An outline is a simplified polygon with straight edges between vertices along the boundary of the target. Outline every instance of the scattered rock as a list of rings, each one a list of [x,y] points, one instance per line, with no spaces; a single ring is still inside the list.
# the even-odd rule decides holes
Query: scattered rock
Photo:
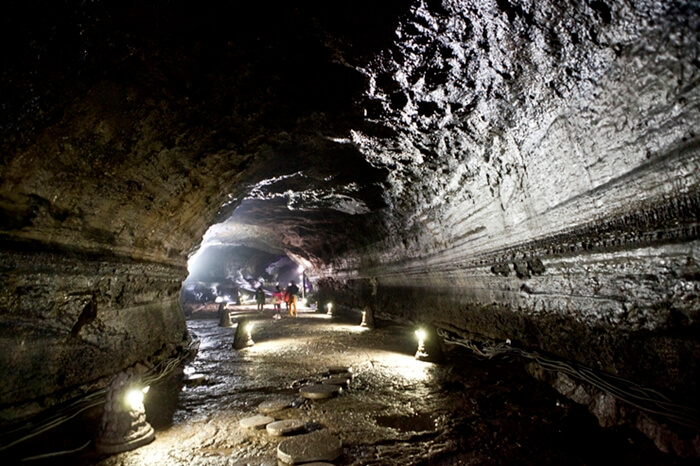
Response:
[[[510,268],[508,264],[498,264],[491,267],[492,274],[493,273],[497,275],[508,276],[510,273]]]
[[[533,258],[527,261],[528,270],[529,269],[532,273],[534,275],[540,275],[544,273],[546,269],[542,261],[538,258]]]
[[[516,261],[512,264],[518,278],[525,279],[529,279],[531,276],[530,270],[528,268],[528,264],[523,261]]]

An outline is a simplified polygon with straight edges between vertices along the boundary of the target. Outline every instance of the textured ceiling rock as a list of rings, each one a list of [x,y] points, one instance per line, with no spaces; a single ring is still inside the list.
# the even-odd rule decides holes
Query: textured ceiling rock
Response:
[[[608,6],[601,2],[566,5],[531,3],[514,4],[504,1],[478,6],[476,2],[443,2],[443,8],[431,11],[425,4],[413,8],[397,30],[397,43],[365,68],[370,80],[369,96],[375,104],[374,118],[391,128],[396,136],[387,138],[371,137],[354,130],[353,139],[375,165],[391,167],[392,205],[398,234],[393,240],[399,256],[414,254],[423,257],[431,250],[464,249],[470,256],[564,231],[650,206],[649,201],[663,203],[668,196],[695,195],[697,154],[694,126],[698,120],[698,87],[690,82],[698,75],[697,48],[697,15],[685,15],[674,5],[659,6],[652,2]],[[419,247],[405,249],[405,232],[415,228]],[[672,188],[666,181],[671,177],[676,181]]]
[[[37,15],[30,4],[16,5],[24,14],[8,22],[6,34],[23,45],[8,51],[10,66],[3,76],[4,122],[1,129],[3,162],[2,206],[11,236],[82,247],[101,252],[106,248],[141,259],[182,261],[189,249],[199,240],[223,203],[222,220],[244,199],[284,199],[292,210],[341,212],[350,215],[365,213],[382,204],[381,189],[373,183],[386,177],[366,162],[357,148],[333,141],[338,136],[346,137],[351,126],[363,127],[362,108],[356,105],[366,84],[364,75],[347,64],[332,45],[343,40],[344,30],[353,31],[360,9],[335,25],[342,35],[331,37],[322,22],[334,13],[320,10],[317,18],[300,9],[254,7],[211,10],[164,3],[168,14],[145,2],[128,2],[117,9],[106,3],[48,5]],[[271,214],[256,221],[267,226]],[[305,255],[320,253],[309,246]]]
[[[59,264],[63,253],[87,263],[67,292],[113,296],[98,271],[107,260],[117,277],[135,276],[133,270],[147,263],[162,280],[139,279],[138,297],[150,289],[168,310],[178,297],[171,284],[185,278],[187,257],[201,244],[261,251],[267,257],[288,254],[321,280],[322,294],[358,307],[375,306],[378,312],[498,339],[506,338],[689,397],[698,387],[698,249],[700,78],[700,13],[694,1],[443,1],[355,2],[341,10],[329,4],[245,7],[234,1],[194,8],[180,2],[19,2],[2,23],[7,65],[2,72],[0,138],[0,230],[4,250],[2,318],[9,322],[30,318],[15,297],[39,304],[50,321],[66,290],[54,284],[28,294],[34,266],[16,271],[12,263]],[[105,298],[99,306],[108,316],[134,307],[128,299]],[[75,302],[56,331],[69,334],[86,302]],[[135,353],[146,355],[154,345],[141,340]]]

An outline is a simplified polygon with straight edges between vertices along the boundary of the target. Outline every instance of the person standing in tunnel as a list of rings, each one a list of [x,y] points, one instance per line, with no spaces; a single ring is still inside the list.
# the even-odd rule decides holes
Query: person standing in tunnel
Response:
[[[284,298],[284,293],[279,286],[276,286],[276,290],[273,294],[273,301],[275,313],[273,317],[275,319],[281,319],[281,303]]]
[[[262,287],[262,285],[259,285],[255,292],[255,296],[257,305],[257,310],[262,312],[264,308],[265,300],[265,293]]]
[[[289,312],[291,317],[297,317],[297,293],[300,291],[293,280],[287,288],[286,291],[288,298]]]

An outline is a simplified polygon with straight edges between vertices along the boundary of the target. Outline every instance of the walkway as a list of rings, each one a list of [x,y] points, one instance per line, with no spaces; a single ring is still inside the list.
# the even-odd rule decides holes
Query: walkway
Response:
[[[594,418],[526,374],[520,362],[479,361],[465,349],[455,348],[447,353],[447,362],[439,365],[414,360],[416,343],[413,329],[385,323],[372,331],[359,326],[359,317],[350,321],[304,310],[296,320],[283,313],[282,320],[273,320],[271,310],[255,315],[252,335],[255,345],[236,352],[232,347],[235,329],[219,327],[216,315],[188,320],[189,329],[201,340],[199,355],[186,369],[182,386],[175,381],[167,387],[152,387],[147,404],[148,417],[156,428],[156,440],[147,446],[102,460],[101,466],[132,465],[278,465],[276,449],[282,438],[269,435],[266,430],[244,429],[239,420],[258,414],[258,406],[265,401],[287,397],[292,406],[272,414],[277,419],[296,419],[303,422],[306,432],[324,430],[341,439],[344,451],[332,464],[345,465],[570,464],[675,464],[635,433],[618,434],[598,428]],[[299,388],[325,378],[339,366],[352,369],[353,377],[348,388],[337,397],[316,401],[299,398]]]

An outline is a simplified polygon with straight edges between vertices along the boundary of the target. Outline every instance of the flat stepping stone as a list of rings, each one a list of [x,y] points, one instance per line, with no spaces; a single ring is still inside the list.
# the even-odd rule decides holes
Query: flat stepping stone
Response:
[[[336,437],[324,430],[301,435],[284,440],[278,445],[277,452],[277,458],[284,463],[290,464],[294,464],[324,461],[332,461],[342,454],[342,442]]]
[[[314,400],[319,399],[323,399],[330,398],[339,394],[342,389],[338,385],[320,384],[313,385],[309,385],[301,387],[299,391],[301,396],[305,398]]]
[[[262,403],[258,406],[258,411],[263,414],[268,414],[283,410],[292,406],[294,399],[290,398],[277,398],[275,399],[269,400]]]
[[[350,382],[351,378],[352,377],[340,376],[333,376],[323,380],[322,379],[321,383],[327,385],[348,386]]]
[[[262,429],[266,427],[266,425],[271,423],[275,421],[273,417],[262,415],[256,415],[251,417],[245,418],[240,420],[240,426],[247,429]]]
[[[286,435],[297,432],[303,430],[305,426],[304,422],[297,419],[287,419],[283,420],[274,422],[267,424],[266,429],[269,434],[277,436],[281,436]]]

